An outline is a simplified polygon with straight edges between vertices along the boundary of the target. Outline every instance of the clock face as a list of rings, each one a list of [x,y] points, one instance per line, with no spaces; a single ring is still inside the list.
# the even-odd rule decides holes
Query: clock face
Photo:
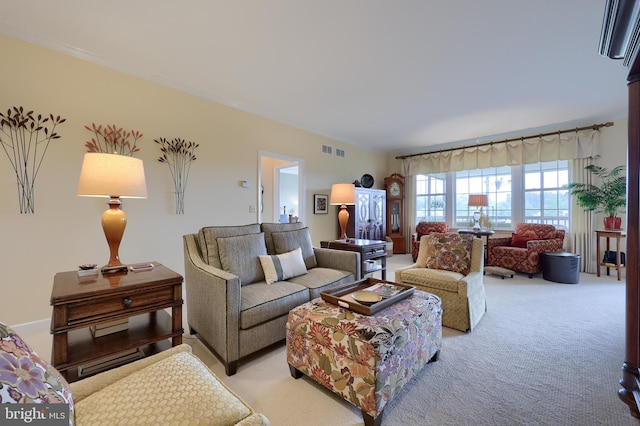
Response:
[[[398,182],[392,182],[390,186],[389,191],[390,195],[395,197],[400,196],[401,190],[400,186]]]

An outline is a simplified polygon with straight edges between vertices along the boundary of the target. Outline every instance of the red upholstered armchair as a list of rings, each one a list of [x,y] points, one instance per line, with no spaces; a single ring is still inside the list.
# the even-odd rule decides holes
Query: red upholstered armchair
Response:
[[[520,272],[528,273],[531,279],[535,273],[542,271],[541,266],[540,254],[546,252],[562,252],[565,230],[558,230],[552,225],[526,223],[516,224],[516,230],[511,237],[488,238],[488,264]]]
[[[417,258],[420,244],[420,238],[424,235],[428,235],[435,232],[438,233],[444,233],[448,232],[448,225],[444,222],[422,221],[417,224],[416,228],[416,232],[412,234],[412,254],[413,262],[415,262]]]

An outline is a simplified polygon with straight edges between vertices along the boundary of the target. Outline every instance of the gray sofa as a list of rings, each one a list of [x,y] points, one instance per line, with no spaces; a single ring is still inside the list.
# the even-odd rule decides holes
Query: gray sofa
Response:
[[[222,360],[227,375],[235,374],[240,359],[272,344],[285,339],[285,326],[289,310],[318,296],[320,292],[352,281],[360,275],[360,253],[312,247],[309,229],[301,223],[286,224],[264,223],[236,226],[217,226],[201,228],[197,234],[183,235],[185,268],[186,306],[188,324],[191,333],[196,335]],[[266,284],[262,262],[272,263],[283,268],[275,268],[278,273],[289,270],[286,256],[295,256],[299,267],[306,269],[306,273]]]

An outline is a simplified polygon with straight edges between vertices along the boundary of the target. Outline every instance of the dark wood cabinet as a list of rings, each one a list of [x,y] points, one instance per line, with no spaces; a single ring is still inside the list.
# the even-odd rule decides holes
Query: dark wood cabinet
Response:
[[[348,237],[352,238],[368,240],[386,240],[386,191],[384,190],[356,187],[356,204],[346,206],[349,213],[349,219],[346,232]]]
[[[640,24],[640,16],[635,12],[638,1],[624,2],[609,1],[606,6],[604,23],[600,41],[601,53],[618,60],[624,53],[624,61],[631,68],[627,78],[629,111],[628,115],[627,174],[627,200],[629,207],[627,214],[627,237],[626,310],[626,341],[625,358],[622,368],[621,387],[618,391],[619,398],[628,405],[632,416],[640,419],[640,407],[638,395],[640,394],[640,280],[639,257],[640,213],[637,207],[640,199],[640,60],[638,44],[640,43],[636,30]]]
[[[366,274],[370,274],[381,270],[382,280],[386,280],[386,240],[381,240],[350,239],[349,241],[340,240],[326,241],[321,241],[321,247],[339,250],[360,252],[361,264],[361,275],[356,279],[363,279]],[[376,262],[373,264],[368,264],[369,259]]]

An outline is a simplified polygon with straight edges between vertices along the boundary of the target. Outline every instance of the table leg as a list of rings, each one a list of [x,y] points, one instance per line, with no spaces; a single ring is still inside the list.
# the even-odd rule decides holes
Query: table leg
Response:
[[[616,237],[616,259],[617,279],[619,281],[621,281],[621,265],[620,244],[620,236],[619,233]]]
[[[609,252],[610,250],[610,238],[608,237],[606,237],[606,251]],[[606,268],[607,276],[611,275],[610,274],[610,269],[608,265]]]
[[[597,277],[600,277],[601,273],[600,268],[601,270],[600,253],[600,237],[601,236],[597,235],[596,248],[596,252],[597,260],[596,258],[597,264]]]
[[[382,268],[383,268],[381,272],[382,280],[386,280],[387,273],[386,268],[386,256],[382,256],[384,257],[381,257],[381,264]]]

